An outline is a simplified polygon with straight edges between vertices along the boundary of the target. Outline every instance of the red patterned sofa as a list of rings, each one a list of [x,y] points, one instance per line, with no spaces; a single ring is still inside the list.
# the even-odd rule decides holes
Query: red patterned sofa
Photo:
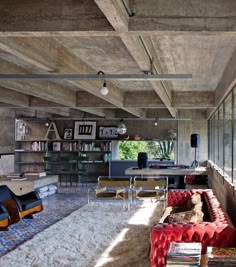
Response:
[[[171,241],[180,242],[202,242],[202,253],[205,254],[207,246],[216,246],[225,247],[236,246],[236,230],[230,219],[214,194],[212,190],[208,189],[206,190],[178,191],[176,190],[168,192],[168,206],[179,206],[184,205],[187,200],[192,194],[197,192],[201,194],[201,198],[203,203],[204,221],[200,223],[156,223],[151,229],[150,237],[151,241],[150,262],[150,267],[161,267],[165,266],[165,260],[169,244]]]

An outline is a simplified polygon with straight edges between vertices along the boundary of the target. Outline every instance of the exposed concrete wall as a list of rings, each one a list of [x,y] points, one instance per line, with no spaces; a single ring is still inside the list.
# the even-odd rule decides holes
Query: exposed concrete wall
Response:
[[[15,112],[9,109],[4,108],[0,108],[0,154],[13,153],[14,153],[15,147]]]
[[[167,139],[168,137],[168,131],[172,129],[177,132],[177,120],[160,120],[158,124],[158,126],[154,126],[154,120],[124,120],[124,122],[127,127],[127,136],[128,134],[131,140],[132,140],[137,133],[140,136],[141,140],[150,140],[154,139],[159,140]],[[56,121],[56,123],[60,136],[63,137],[63,129],[66,128],[74,128],[74,121]],[[118,124],[119,120],[98,120],[97,122],[97,126],[105,126],[103,125],[111,126],[115,126]]]
[[[208,158],[208,130],[207,132],[208,125],[206,117],[206,114],[205,114],[200,111],[196,112],[193,116],[189,117],[189,120],[179,120],[178,123],[178,143],[177,162],[180,164],[184,164],[189,165],[193,162],[195,155],[194,156],[195,150],[195,149],[191,147],[190,142],[190,138],[191,134],[196,133],[200,135],[200,144],[198,148],[197,149],[197,161],[203,166]]]
[[[224,178],[219,172],[220,171],[216,170],[212,165],[212,175],[208,175],[208,184],[210,188],[212,188],[215,192],[220,201],[220,202],[225,209],[227,213],[230,217],[236,227],[235,205],[236,207],[236,189],[227,181]],[[211,166],[209,163],[208,166]]]
[[[158,126],[154,126],[154,120],[123,120],[127,127],[127,134],[130,138],[131,141],[137,133],[140,136],[141,140],[159,140],[168,139],[168,130],[174,130],[177,134],[177,145],[176,149],[177,163],[183,164],[190,165],[194,159],[194,148],[191,148],[190,143],[190,136],[192,133],[196,133],[200,134],[201,139],[200,146],[197,150],[197,159],[201,164],[207,160],[208,152],[207,127],[207,123],[206,116],[200,112],[195,112],[194,117],[192,114],[191,117],[187,116],[186,120],[159,120]],[[29,135],[27,138],[39,139],[44,138],[47,129],[42,122],[38,124],[34,122],[29,122],[25,123],[29,126]],[[64,128],[74,128],[74,121],[64,120],[66,121],[55,121],[59,132],[60,137],[63,139],[63,132]],[[107,125],[108,126],[115,126],[118,124],[118,120],[97,120],[97,126]]]
[[[2,155],[0,159],[0,175],[5,175],[9,173],[14,172],[14,160],[15,156],[13,155]]]

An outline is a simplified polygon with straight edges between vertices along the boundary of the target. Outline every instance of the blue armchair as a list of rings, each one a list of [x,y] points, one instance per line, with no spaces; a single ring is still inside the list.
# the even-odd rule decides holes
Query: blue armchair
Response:
[[[25,218],[32,218],[32,214],[42,211],[43,209],[42,201],[39,196],[37,192],[31,192],[27,194],[20,196],[15,195],[6,185],[2,185],[1,187],[0,185],[0,227],[6,228],[11,224],[17,223],[20,219]],[[1,211],[2,208],[2,213]],[[2,226],[1,224],[2,221]]]

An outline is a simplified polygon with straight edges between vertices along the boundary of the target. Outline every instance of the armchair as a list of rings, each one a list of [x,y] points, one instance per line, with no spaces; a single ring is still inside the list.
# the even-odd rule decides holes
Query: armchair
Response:
[[[31,192],[27,194],[20,196],[15,195],[6,185],[2,185],[1,187],[0,185],[0,203],[1,203],[3,207],[3,211],[8,212],[10,218],[7,226],[11,224],[17,223],[20,219],[25,217],[27,218],[31,218],[33,214],[39,212],[43,210],[42,201],[39,196],[37,192]],[[6,213],[5,216],[6,218]]]
[[[5,206],[1,203],[0,204],[0,231],[8,230],[7,229],[7,228],[10,223],[10,219],[9,214]]]
[[[32,218],[32,214],[37,213],[43,210],[42,201],[36,191],[35,191],[19,196],[14,196],[14,198],[17,204],[21,218]]]

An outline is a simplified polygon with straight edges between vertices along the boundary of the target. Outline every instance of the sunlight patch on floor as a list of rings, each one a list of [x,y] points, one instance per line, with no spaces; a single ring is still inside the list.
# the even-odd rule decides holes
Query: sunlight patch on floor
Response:
[[[132,216],[128,222],[128,225],[149,225],[150,219],[153,215],[155,210],[159,204],[159,202],[155,203],[145,200],[145,201],[138,203],[140,204],[134,208],[137,209],[137,210],[133,216]],[[110,245],[103,253],[100,257],[95,265],[95,267],[99,267],[106,266],[106,264],[111,263],[117,259],[114,258],[110,255],[112,250],[120,243],[125,241],[125,239],[126,235],[129,230],[129,228],[125,228],[121,230],[121,231],[115,239]]]
[[[129,221],[129,224],[136,225],[148,225],[151,217],[153,216],[154,212],[159,204],[159,202],[153,203],[149,200],[144,200],[139,207],[139,208],[137,211]]]
[[[122,229],[118,236],[116,238],[104,252],[99,259],[95,266],[96,267],[97,267],[105,266],[103,265],[116,260],[111,257],[110,258],[110,253],[113,249],[116,246],[121,242],[123,242],[125,238],[127,231],[128,233],[129,228],[126,228]]]

